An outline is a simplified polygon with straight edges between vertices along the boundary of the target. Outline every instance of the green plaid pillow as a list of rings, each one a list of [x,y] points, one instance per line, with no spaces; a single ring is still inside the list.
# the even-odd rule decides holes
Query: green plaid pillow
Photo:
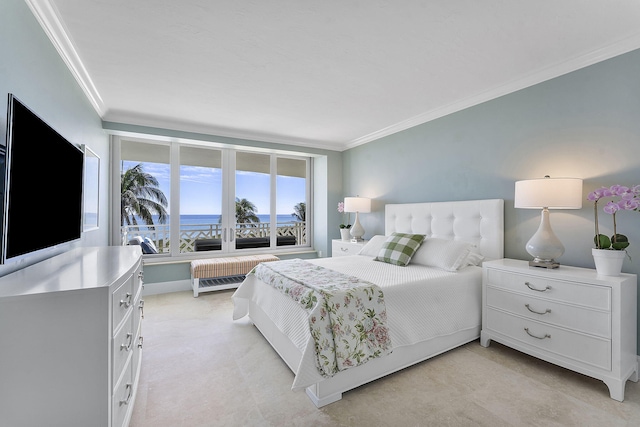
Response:
[[[386,241],[380,250],[375,260],[384,262],[400,266],[404,266],[408,265],[411,259],[425,238],[425,236],[420,234],[394,233],[386,239]]]

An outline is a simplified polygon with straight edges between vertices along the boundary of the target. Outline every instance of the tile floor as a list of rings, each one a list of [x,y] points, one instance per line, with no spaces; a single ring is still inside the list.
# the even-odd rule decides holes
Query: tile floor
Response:
[[[145,297],[145,317],[143,321],[144,349],[140,383],[130,427],[197,426],[614,426],[640,426],[640,383],[627,382],[624,403],[612,400],[604,383],[541,361],[495,343],[485,349],[476,341],[404,370],[345,393],[342,400],[317,410],[303,392],[290,391],[293,374],[246,318],[234,322],[231,318],[233,290],[203,294],[195,299],[189,291]]]

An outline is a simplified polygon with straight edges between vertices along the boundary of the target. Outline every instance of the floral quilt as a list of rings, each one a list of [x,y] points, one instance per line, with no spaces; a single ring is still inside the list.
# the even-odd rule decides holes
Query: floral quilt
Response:
[[[371,359],[383,356],[392,352],[392,345],[386,321],[387,317],[383,293],[378,286],[354,277],[315,265],[300,259],[293,259],[259,264],[250,274],[255,274],[259,279],[286,294],[302,306],[309,314],[309,325],[311,334],[315,344],[317,368],[322,376],[329,377],[347,368],[360,365]]]

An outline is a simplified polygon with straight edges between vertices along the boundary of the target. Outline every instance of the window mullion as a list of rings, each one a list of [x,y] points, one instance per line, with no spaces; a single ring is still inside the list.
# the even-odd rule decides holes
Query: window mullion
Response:
[[[110,245],[126,245],[127,241],[126,237],[123,233],[121,224],[122,220],[122,209],[121,204],[122,196],[121,191],[122,187],[121,180],[122,173],[121,168],[121,141],[120,136],[112,135],[110,147],[111,163],[111,196],[112,200],[111,207],[111,240]]]
[[[277,245],[277,193],[276,195],[277,187],[277,157],[274,153],[270,157],[270,234],[271,238],[270,247],[274,249]]]
[[[222,194],[222,226],[226,233],[226,242],[223,238],[223,252],[235,252],[235,171],[236,167],[235,154],[234,150],[224,149],[222,155],[222,177],[223,181]]]
[[[171,256],[177,256],[180,252],[181,233],[180,226],[180,146],[176,143],[170,143],[170,200],[171,200],[169,209],[170,219],[170,238],[171,242],[178,242],[178,244],[170,244],[170,252]]]

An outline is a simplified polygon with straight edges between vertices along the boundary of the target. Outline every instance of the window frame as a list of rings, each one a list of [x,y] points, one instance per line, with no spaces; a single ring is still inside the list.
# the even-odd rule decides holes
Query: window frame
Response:
[[[170,181],[168,214],[170,218],[169,225],[169,234],[172,241],[180,241],[180,147],[191,146],[198,148],[218,150],[222,151],[222,198],[221,215],[225,218],[233,217],[233,225],[235,229],[235,197],[236,191],[235,172],[235,154],[241,152],[260,154],[270,156],[270,203],[269,207],[270,223],[269,228],[270,246],[262,248],[238,249],[230,241],[223,242],[221,250],[180,253],[180,245],[171,245],[169,251],[165,253],[144,255],[145,259],[154,260],[191,259],[261,253],[287,253],[311,250],[313,246],[312,190],[313,186],[313,156],[302,153],[294,154],[278,150],[269,150],[240,146],[232,146],[201,141],[164,140],[112,135],[111,140],[112,174],[112,214],[110,224],[112,232],[112,244],[125,244],[120,224],[120,175],[122,144],[128,141],[147,144],[151,147],[158,144],[170,148]],[[306,241],[302,244],[287,246],[277,246],[277,163],[279,158],[284,158],[305,161],[305,224]],[[229,227],[230,222],[223,219],[223,227]]]

